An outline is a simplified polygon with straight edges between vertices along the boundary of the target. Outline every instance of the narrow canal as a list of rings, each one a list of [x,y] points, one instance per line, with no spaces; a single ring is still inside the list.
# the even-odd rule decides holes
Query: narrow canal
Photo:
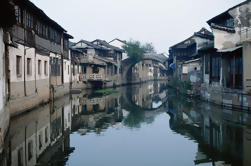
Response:
[[[2,165],[24,166],[29,165],[44,165],[61,166],[65,165],[74,166],[142,166],[188,166],[192,165],[209,166],[213,165],[218,166],[251,166],[251,114],[230,110],[206,103],[187,99],[168,88],[166,82],[151,82],[143,84],[125,87],[104,91],[98,91],[94,92],[88,91],[82,93],[64,97],[55,101],[55,103],[46,105],[11,120],[10,129],[5,145],[5,149],[0,159]]]

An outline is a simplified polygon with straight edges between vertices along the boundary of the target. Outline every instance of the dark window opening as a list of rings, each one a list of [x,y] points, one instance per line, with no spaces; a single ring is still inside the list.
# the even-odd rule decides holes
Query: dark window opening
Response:
[[[31,76],[32,74],[32,65],[31,58],[27,58],[27,75]]]
[[[98,74],[99,72],[99,68],[96,66],[93,67],[93,72],[94,74]]]

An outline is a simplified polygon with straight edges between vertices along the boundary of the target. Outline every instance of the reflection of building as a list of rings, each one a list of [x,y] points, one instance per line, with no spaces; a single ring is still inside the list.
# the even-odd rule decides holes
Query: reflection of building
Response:
[[[50,153],[53,148],[57,147],[62,148],[61,143],[66,141],[64,138],[62,141],[62,137],[67,137],[69,135],[69,131],[71,127],[71,113],[69,100],[68,96],[55,101],[54,105],[48,104],[32,111],[24,115],[21,115],[12,120],[11,119],[10,132],[10,139],[9,137],[10,146],[5,148],[8,148],[11,164],[11,165],[15,166],[24,165],[35,165],[42,162],[46,159],[52,158],[56,151]],[[44,158],[43,160],[43,156],[47,156]]]
[[[116,122],[120,122],[123,116],[122,117],[122,112],[120,104],[120,93],[114,93],[116,94],[100,95],[90,94],[82,95],[84,94],[78,95],[74,95],[72,102],[72,108],[73,114],[72,112],[73,117],[72,124],[73,131],[78,130],[81,134],[85,134],[87,131],[92,130],[99,132],[103,129],[108,127],[109,125],[107,124],[115,124]]]
[[[249,125],[249,121],[244,118],[246,114],[229,110],[225,110],[211,105],[203,103],[199,105],[185,102],[173,100],[174,101],[169,102],[169,112],[171,116],[170,123],[171,129],[180,134],[185,135],[189,138],[199,143],[198,151],[195,158],[195,164],[210,163],[217,165],[227,165],[226,163],[235,166],[243,165],[246,166],[250,165],[251,159],[246,156],[250,156],[250,152],[246,149],[251,148],[251,142],[249,139],[249,128],[245,125]]]

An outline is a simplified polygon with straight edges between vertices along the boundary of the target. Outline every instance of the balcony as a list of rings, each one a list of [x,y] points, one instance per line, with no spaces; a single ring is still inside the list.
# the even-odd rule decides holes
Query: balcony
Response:
[[[97,80],[103,80],[103,75],[101,74],[89,74],[87,78],[89,80],[97,81],[95,80],[99,81]]]
[[[80,75],[80,80],[83,81],[105,81],[105,78],[103,74],[82,74],[84,75]]]

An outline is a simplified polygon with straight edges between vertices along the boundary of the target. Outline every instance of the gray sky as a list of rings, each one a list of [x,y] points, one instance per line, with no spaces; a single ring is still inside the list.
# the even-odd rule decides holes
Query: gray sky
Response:
[[[123,40],[135,39],[144,42],[152,42],[158,52],[168,52],[168,48],[178,42],[183,40],[191,35],[196,31],[203,27],[209,28],[206,21],[233,6],[244,1],[245,0],[70,0],[31,0],[49,16],[65,28],[74,38],[72,41],[77,41],[83,39],[91,41],[97,39],[101,39],[109,41],[115,38],[119,38]]]

